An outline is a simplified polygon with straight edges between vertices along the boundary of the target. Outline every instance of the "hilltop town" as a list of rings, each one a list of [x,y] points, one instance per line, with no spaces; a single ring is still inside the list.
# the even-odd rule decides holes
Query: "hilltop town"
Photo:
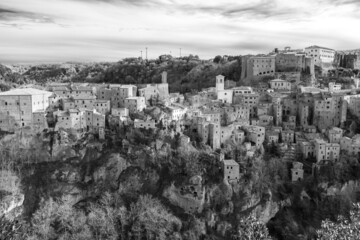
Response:
[[[166,199],[167,203],[182,213],[195,215],[206,220],[202,231],[205,235],[212,232],[220,239],[227,239],[235,226],[231,225],[235,215],[241,212],[251,212],[275,234],[285,236],[274,222],[284,220],[274,215],[299,201],[307,201],[317,195],[309,186],[313,183],[317,184],[334,181],[342,184],[357,180],[357,175],[346,178],[343,173],[336,175],[337,169],[356,166],[351,161],[359,162],[360,150],[360,55],[358,51],[339,51],[314,45],[303,49],[293,50],[289,48],[282,50],[276,49],[269,54],[240,56],[230,60],[225,55],[208,63],[198,59],[175,60],[165,55],[160,57],[159,79],[155,76],[147,82],[143,79],[103,80],[116,75],[116,66],[101,67],[101,74],[86,75],[89,80],[67,77],[36,80],[36,76],[30,81],[23,76],[29,69],[15,68],[18,75],[15,89],[11,86],[0,92],[0,129],[4,139],[20,146],[21,151],[28,151],[29,156],[42,146],[44,150],[35,157],[37,162],[58,162],[69,161],[73,158],[90,159],[89,153],[80,153],[82,149],[96,148],[96,160],[105,154],[119,154],[122,160],[111,162],[92,181],[83,177],[81,182],[91,184],[101,178],[109,178],[108,174],[118,176],[113,180],[116,187],[135,173],[124,173],[132,167],[146,170],[149,164],[158,166],[158,178],[164,174],[170,182],[159,185],[156,191],[150,192]],[[220,73],[203,83],[206,87],[198,89],[200,81],[196,83],[197,89],[171,87],[171,83],[179,81],[167,67],[175,61],[193,62],[214,66],[214,62],[235,66],[237,70],[229,76],[221,72],[225,68],[217,67]],[[176,165],[166,165],[170,156],[186,156],[190,159],[181,167],[183,172],[175,172]],[[5,215],[22,205],[27,194],[23,193],[21,200],[0,212]],[[262,179],[260,169],[275,169],[268,179]],[[200,165],[188,162],[203,161],[200,154],[205,154],[211,163]],[[127,159],[138,159],[145,151],[150,162],[137,160],[132,162]],[[311,226],[313,230],[298,230],[298,234],[314,233],[316,226]],[[134,65],[147,60],[133,59],[127,64]],[[217,190],[224,199],[215,201]],[[10,178],[1,177],[1,181],[8,183]],[[0,78],[5,83],[7,75],[3,74]],[[3,139],[1,147],[9,147]],[[117,173],[106,172],[116,168]],[[73,203],[86,199],[79,197]],[[153,180],[147,172],[148,182]],[[290,198],[297,191],[296,199]],[[215,184],[224,184],[223,189]],[[31,141],[42,143],[37,145]]]

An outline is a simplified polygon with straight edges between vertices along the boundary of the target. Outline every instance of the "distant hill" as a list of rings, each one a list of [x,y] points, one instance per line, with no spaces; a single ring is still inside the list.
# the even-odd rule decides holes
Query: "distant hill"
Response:
[[[191,56],[180,58],[182,59],[169,57],[162,57],[158,59],[146,61],[138,58],[128,58],[115,63],[74,63],[52,64],[44,64],[32,66],[27,66],[22,69],[14,67],[14,71],[5,66],[0,65],[0,75],[4,76],[4,82],[17,84],[28,83],[33,83],[44,84],[47,82],[80,82],[134,84],[157,83],[161,82],[161,74],[164,70],[168,72],[168,80],[171,92],[187,92],[215,85],[215,76],[219,74],[223,75],[228,79],[238,81],[241,75],[241,62],[240,57],[230,57],[217,59],[217,64],[210,60],[201,60],[196,56]]]

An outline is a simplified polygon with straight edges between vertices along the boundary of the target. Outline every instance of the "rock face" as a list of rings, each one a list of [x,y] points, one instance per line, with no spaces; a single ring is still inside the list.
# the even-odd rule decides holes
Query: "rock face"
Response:
[[[291,205],[291,203],[290,199],[284,200],[286,201],[277,202],[273,201],[273,199],[271,191],[268,191],[269,198],[264,202],[266,203],[258,204],[252,212],[258,220],[266,224],[271,218],[273,218],[280,209],[280,208]]]
[[[22,206],[24,201],[24,195],[20,193],[14,193],[9,195],[8,195],[0,199],[0,217],[4,215],[6,215],[12,212],[12,211],[18,207]]]
[[[22,206],[24,201],[24,194],[21,192],[20,187],[20,180],[17,175],[13,172],[11,171],[1,170],[0,173],[0,217],[6,215],[4,216],[9,215],[11,214],[16,216],[17,214],[15,210],[14,212],[15,209]]]
[[[116,189],[119,185],[118,181],[121,173],[131,165],[119,154],[117,152],[116,154],[112,154],[105,160],[103,165],[94,171],[93,176],[94,181],[98,183],[98,182],[102,182],[106,184],[109,184],[112,188]]]
[[[192,213],[196,212],[201,213],[205,202],[205,187],[203,187],[201,183],[202,179],[201,176],[194,176],[189,180],[189,184],[182,186],[178,188],[173,184],[169,187],[164,190],[163,196],[167,198],[172,204],[181,208],[186,212]]]

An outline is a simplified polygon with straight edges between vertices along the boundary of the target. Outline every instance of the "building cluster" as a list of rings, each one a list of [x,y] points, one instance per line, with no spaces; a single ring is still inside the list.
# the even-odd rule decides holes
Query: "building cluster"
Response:
[[[342,90],[342,85],[331,82],[328,88],[300,85],[300,73],[306,72],[314,77],[314,65],[322,67],[333,62],[335,52],[330,49],[311,45],[303,52],[287,50],[264,56],[248,56],[242,58],[242,78],[251,78],[269,75],[278,76],[285,74],[294,80],[285,80],[278,78],[264,82],[257,87],[245,86],[238,86],[221,75],[216,76],[216,86],[185,94],[169,93],[166,71],[162,73],[161,83],[132,85],[114,84],[51,84],[46,91],[31,88],[17,89],[0,93],[0,128],[4,131],[14,131],[23,127],[31,127],[37,132],[52,126],[54,130],[65,129],[97,132],[101,138],[105,138],[105,129],[115,130],[127,125],[142,129],[168,128],[182,134],[185,129],[198,135],[200,141],[215,150],[223,148],[229,144],[245,147],[247,156],[253,156],[255,151],[262,151],[264,145],[278,145],[287,146],[291,149],[297,148],[304,158],[314,158],[317,163],[340,160],[341,151],[353,155],[360,153],[360,138],[357,134],[351,138],[344,135],[343,128],[348,112],[360,118],[360,94],[356,89]],[[239,165],[235,160],[222,158],[224,175],[227,180],[237,181],[241,170]],[[291,171],[293,180],[296,181],[303,178],[304,171],[301,163],[294,163]],[[161,111],[157,116],[144,113],[154,106],[160,107]],[[359,79],[354,79],[355,84],[359,83]],[[136,118],[142,114],[145,118]]]

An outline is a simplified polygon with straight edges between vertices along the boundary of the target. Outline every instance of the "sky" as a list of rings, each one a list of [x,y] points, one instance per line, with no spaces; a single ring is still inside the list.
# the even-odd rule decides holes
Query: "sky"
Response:
[[[126,57],[140,57],[141,53],[145,58],[145,48],[148,48],[148,58],[156,58],[162,54],[180,55],[180,47],[182,56],[192,54],[204,59],[212,58],[217,55],[238,55],[268,53],[277,47],[281,49],[287,46],[297,49],[313,45],[317,45],[340,50],[360,49],[360,33],[358,29],[360,25],[360,0],[0,0],[0,63],[32,63],[78,61],[92,62],[107,61],[114,62]]]

